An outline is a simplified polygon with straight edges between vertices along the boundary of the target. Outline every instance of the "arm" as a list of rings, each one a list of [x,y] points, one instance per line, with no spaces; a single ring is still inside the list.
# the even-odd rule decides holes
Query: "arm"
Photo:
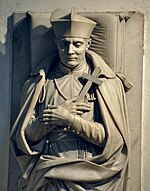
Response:
[[[104,143],[105,139],[105,131],[103,125],[100,123],[91,121],[87,121],[80,116],[74,113],[74,114],[70,112],[66,109],[61,106],[56,106],[58,107],[52,107],[46,110],[47,112],[46,116],[47,118],[47,124],[48,122],[50,126],[61,126],[65,127],[67,126],[69,127],[68,130],[73,132],[77,134],[90,142],[97,145],[101,145]],[[76,113],[78,110],[79,107],[81,112],[81,104],[80,106],[76,108]],[[48,119],[49,117],[49,121]],[[74,111],[75,113],[75,110]]]
[[[105,131],[103,125],[99,123],[91,121],[89,122],[84,119],[81,117],[77,115],[75,115],[74,118],[74,120],[71,126],[70,125],[70,130],[76,133],[94,144],[98,145],[102,145],[105,141]]]
[[[105,139],[105,131],[103,126],[101,123],[90,121],[88,121],[84,119],[80,116],[83,112],[92,110],[91,109],[91,107],[85,103],[78,103],[72,102],[72,103],[67,100],[66,103],[61,106],[54,107],[50,107],[44,110],[42,114],[41,114],[37,117],[35,113],[35,112],[30,120],[28,125],[26,129],[26,133],[27,139],[31,142],[37,141],[39,140],[54,128],[57,126],[69,127],[68,130],[73,132],[75,133],[94,144],[99,145],[103,144]]]
[[[47,130],[44,124],[41,124],[39,120],[38,119],[38,118],[35,113],[35,112],[34,110],[33,114],[30,119],[25,131],[26,137],[29,142],[34,142],[39,140],[47,134]]]
[[[102,124],[102,120],[100,114],[100,112],[98,108],[98,103],[96,102],[94,108],[93,107],[91,104],[82,102],[81,103],[71,102],[68,100],[62,105],[64,107],[72,113],[74,114],[74,118],[72,124],[71,122],[70,130],[87,140],[97,145],[104,144],[105,140],[105,132],[104,128]],[[94,110],[96,115],[94,115],[91,119],[89,112],[94,109]],[[82,117],[83,112],[87,112],[86,117]],[[92,113],[91,115],[93,115]],[[94,120],[93,118],[94,116]]]
[[[54,128],[57,126],[54,125],[52,126],[48,123],[46,114],[45,113],[46,110],[42,111],[44,112],[38,116],[37,117],[36,113],[34,109],[33,114],[30,119],[27,127],[26,128],[26,132],[25,130],[27,140],[30,142],[35,142],[41,139],[49,132]]]

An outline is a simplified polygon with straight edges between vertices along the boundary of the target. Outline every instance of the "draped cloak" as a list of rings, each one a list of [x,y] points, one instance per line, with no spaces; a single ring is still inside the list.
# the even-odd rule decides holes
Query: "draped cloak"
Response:
[[[22,175],[20,182],[19,190],[28,191],[32,190],[37,191],[41,190],[46,191],[46,189],[41,189],[51,180],[63,180],[69,191],[83,191],[88,190],[92,191],[96,190],[103,191],[127,191],[127,187],[129,155],[129,139],[128,124],[126,102],[124,88],[122,82],[101,58],[100,56],[93,52],[88,50],[86,56],[90,61],[94,67],[100,67],[101,71],[99,78],[103,81],[102,85],[98,86],[96,90],[96,95],[98,103],[100,114],[99,114],[102,118],[106,135],[106,139],[103,151],[102,153],[96,156],[84,159],[61,158],[48,155],[42,155],[42,151],[45,145],[47,140],[46,136],[39,141],[32,144],[27,140],[25,131],[33,112],[40,97],[44,96],[44,86],[48,72],[51,66],[57,62],[58,56],[52,55],[46,59],[31,73],[29,78],[25,84],[23,89],[22,96],[21,110],[11,131],[10,139],[13,152],[22,170]],[[84,185],[84,188],[81,186]]]

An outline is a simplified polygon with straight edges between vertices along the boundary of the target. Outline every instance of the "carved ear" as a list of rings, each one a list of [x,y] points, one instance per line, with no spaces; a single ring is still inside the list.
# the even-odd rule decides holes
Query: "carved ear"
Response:
[[[87,40],[87,45],[86,49],[87,51],[90,46],[92,42],[92,39],[91,38]]]

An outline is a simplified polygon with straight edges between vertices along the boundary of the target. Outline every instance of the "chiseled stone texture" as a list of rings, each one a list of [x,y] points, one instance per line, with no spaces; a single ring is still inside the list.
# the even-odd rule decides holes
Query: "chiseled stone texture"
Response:
[[[1,0],[0,3],[0,68],[1,66],[0,73],[0,159],[1,163],[0,168],[0,186],[2,191],[7,191],[7,185],[9,153],[9,129],[10,109],[11,97],[10,93],[11,83],[11,53],[11,44],[5,42],[6,37],[11,39],[11,34],[9,37],[9,28],[7,25],[7,20],[10,15],[14,12],[25,12],[28,10],[41,12],[45,12],[52,11],[57,8],[61,8],[70,9],[70,7],[77,7],[77,11],[88,12],[118,12],[135,11],[143,13],[145,15],[144,30],[144,49],[143,70],[143,74],[142,109],[141,107],[142,115],[141,133],[142,135],[142,162],[141,166],[142,170],[141,191],[149,191],[150,185],[150,180],[149,176],[150,172],[150,159],[149,155],[150,147],[150,138],[149,140],[150,130],[149,126],[150,122],[149,112],[150,104],[149,100],[150,98],[150,80],[149,76],[150,72],[150,53],[150,40],[149,36],[150,32],[150,1],[148,0],[109,0],[68,0],[69,1],[61,0],[54,1],[40,0],[28,0],[24,1],[20,0]]]

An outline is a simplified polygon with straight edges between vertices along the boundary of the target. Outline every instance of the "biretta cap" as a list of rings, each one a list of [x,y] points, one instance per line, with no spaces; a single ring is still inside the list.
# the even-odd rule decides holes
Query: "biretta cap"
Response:
[[[72,8],[71,13],[61,9],[57,9],[53,12],[52,12],[51,16],[50,21],[52,25],[54,33],[56,38],[59,37],[67,36],[68,37],[76,37],[89,38],[93,30],[97,23],[87,18],[77,14],[75,8]]]

